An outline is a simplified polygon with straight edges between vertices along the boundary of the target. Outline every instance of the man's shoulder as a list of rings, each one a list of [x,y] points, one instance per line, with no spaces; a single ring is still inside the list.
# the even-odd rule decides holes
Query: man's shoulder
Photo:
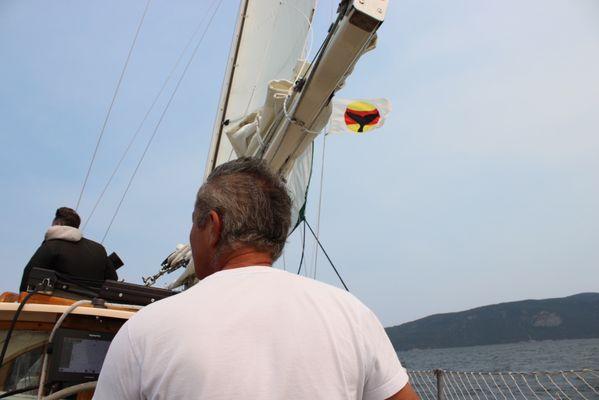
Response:
[[[185,291],[166,298],[143,307],[143,308],[136,312],[134,316],[128,321],[130,326],[139,326],[147,324],[154,324],[158,320],[164,320],[170,318],[176,318],[179,310],[180,312],[185,306],[191,304],[183,298],[188,297],[188,293]],[[190,310],[184,310],[187,312]]]
[[[91,239],[84,237],[83,236],[80,240],[80,242],[85,243],[91,244],[97,246],[99,246],[103,248],[105,247],[101,244]]]
[[[90,239],[84,237],[83,236],[79,242],[77,242],[77,243],[100,250],[104,252],[106,252],[105,248],[102,244]]]
[[[307,294],[329,299],[340,305],[354,309],[360,312],[370,312],[370,309],[365,305],[355,296],[347,290],[321,281],[304,276],[282,271],[280,272],[285,275],[287,279],[295,281],[299,288]]]

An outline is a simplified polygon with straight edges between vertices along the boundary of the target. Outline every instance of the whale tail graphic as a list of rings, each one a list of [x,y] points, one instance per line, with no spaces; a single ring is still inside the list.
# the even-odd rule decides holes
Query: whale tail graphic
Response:
[[[380,115],[377,109],[372,111],[360,112],[352,112],[351,110],[347,109],[345,114],[346,118],[351,120],[359,125],[357,132],[361,133],[364,132],[364,127],[376,123],[380,117]]]
[[[391,104],[388,99],[379,98],[377,99],[361,99],[357,100],[347,99],[333,99],[333,108],[330,119],[328,133],[343,133],[362,134],[379,128],[383,126],[387,116],[391,110]]]

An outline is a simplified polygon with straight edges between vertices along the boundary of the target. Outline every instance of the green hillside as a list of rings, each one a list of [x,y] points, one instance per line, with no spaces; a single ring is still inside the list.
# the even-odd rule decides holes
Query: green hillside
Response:
[[[508,343],[533,340],[547,340],[593,338],[599,337],[599,293],[582,293],[573,296],[540,300],[526,300],[486,306],[460,312],[433,315],[414,321],[385,329],[397,350],[406,350],[414,348],[441,348]]]

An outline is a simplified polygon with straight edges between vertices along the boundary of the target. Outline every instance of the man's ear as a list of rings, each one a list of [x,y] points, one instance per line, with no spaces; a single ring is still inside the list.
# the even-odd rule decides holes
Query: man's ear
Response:
[[[217,247],[218,243],[220,242],[222,230],[222,219],[220,215],[215,211],[211,210],[208,217],[209,219],[209,223],[210,245],[213,247]]]

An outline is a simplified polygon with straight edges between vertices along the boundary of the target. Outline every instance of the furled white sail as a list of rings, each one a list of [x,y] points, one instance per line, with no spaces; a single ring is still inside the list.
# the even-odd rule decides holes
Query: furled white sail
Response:
[[[273,119],[274,115],[282,106],[282,97],[275,98],[273,93],[285,94],[295,81],[297,65],[301,71],[308,50],[307,41],[315,5],[315,0],[242,0],[224,80],[206,167],[206,176],[218,165],[245,155],[250,156],[255,153],[256,140],[260,141],[259,126]],[[292,226],[295,226],[305,202],[312,166],[312,145],[296,161],[287,177],[287,184],[292,201]],[[192,284],[195,276],[189,244],[181,245],[166,259],[160,273],[146,280],[152,285],[159,276],[172,270],[174,265],[181,260],[189,261],[183,274],[167,287],[174,288]],[[235,147],[230,139],[235,139]]]
[[[206,176],[218,165],[241,156],[256,156],[264,158],[273,170],[284,174],[293,203],[292,220],[294,226],[300,220],[311,173],[313,142],[328,120],[331,112],[331,97],[343,86],[359,57],[376,45],[376,30],[384,20],[386,5],[384,0],[369,2],[359,0],[341,1],[338,10],[338,16],[311,66],[306,63],[307,44],[314,7],[314,0],[241,0],[241,5],[220,99],[206,171]],[[189,259],[189,245],[177,249],[163,264],[160,274],[167,273],[174,269],[172,260]],[[186,272],[170,287],[190,284],[194,277],[192,263],[188,264]]]
[[[295,79],[295,69],[299,61],[304,59],[308,50],[308,37],[315,4],[314,0],[242,0],[240,7],[240,11],[224,81],[206,171],[206,176],[218,165],[244,155],[252,155],[251,149],[239,145],[234,148],[226,130],[245,121],[249,122],[237,136],[256,137],[257,121],[252,122],[252,118],[256,118],[256,112],[263,110],[259,117],[262,122],[269,112],[263,108],[272,82],[280,82],[284,87],[287,81],[290,85]],[[293,200],[293,223],[298,219],[298,214],[304,203],[311,170],[312,152],[310,147],[297,161],[288,178],[288,184]]]

